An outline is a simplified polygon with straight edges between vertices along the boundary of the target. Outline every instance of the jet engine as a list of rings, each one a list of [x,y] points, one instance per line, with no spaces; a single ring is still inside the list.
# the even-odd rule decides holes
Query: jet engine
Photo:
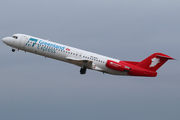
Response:
[[[116,62],[111,60],[107,60],[106,67],[110,68],[114,70],[126,72],[130,72],[131,68],[121,63]]]

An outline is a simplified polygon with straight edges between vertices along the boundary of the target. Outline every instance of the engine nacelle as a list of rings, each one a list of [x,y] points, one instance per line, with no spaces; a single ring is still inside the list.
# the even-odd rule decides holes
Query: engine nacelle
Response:
[[[110,68],[114,70],[126,72],[128,72],[132,69],[131,68],[121,63],[116,62],[111,60],[107,60],[106,67]]]

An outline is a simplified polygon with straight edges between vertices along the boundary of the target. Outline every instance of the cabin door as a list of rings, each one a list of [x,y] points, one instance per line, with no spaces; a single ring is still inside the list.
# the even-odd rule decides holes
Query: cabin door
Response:
[[[24,48],[26,43],[28,39],[28,38],[24,36],[23,35],[20,41],[20,46],[19,44],[20,48]]]

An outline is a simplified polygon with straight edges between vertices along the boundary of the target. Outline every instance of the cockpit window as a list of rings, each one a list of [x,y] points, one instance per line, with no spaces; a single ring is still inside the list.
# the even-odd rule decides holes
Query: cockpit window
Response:
[[[17,36],[13,36],[13,38],[17,39],[18,37]]]

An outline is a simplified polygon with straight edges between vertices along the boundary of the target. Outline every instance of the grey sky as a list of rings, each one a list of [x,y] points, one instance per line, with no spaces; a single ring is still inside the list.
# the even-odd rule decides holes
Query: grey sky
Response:
[[[1,50],[0,65],[1,66],[0,73],[1,77],[0,82],[0,119],[5,120],[48,120],[50,119],[55,120],[59,119],[70,120],[111,120],[109,119],[117,120],[121,119],[132,120],[180,120],[180,86],[180,77],[179,70],[180,66],[179,62],[180,58],[179,54],[180,48],[180,18],[179,14],[180,8],[180,1],[176,0],[136,0],[138,1],[130,0],[93,0],[89,1],[73,0],[68,1],[56,0],[52,1],[34,0],[1,0],[0,9],[0,38],[10,36],[15,33],[22,33],[31,35],[90,51],[116,58],[124,60],[129,60],[140,61],[155,52],[161,52],[177,59],[176,61],[169,61],[158,70],[158,75],[156,78],[134,77],[114,76],[90,70],[87,71],[86,75],[79,75],[80,68],[76,66],[59,61],[28,53],[21,51],[12,53],[10,48],[1,42],[0,46]]]

